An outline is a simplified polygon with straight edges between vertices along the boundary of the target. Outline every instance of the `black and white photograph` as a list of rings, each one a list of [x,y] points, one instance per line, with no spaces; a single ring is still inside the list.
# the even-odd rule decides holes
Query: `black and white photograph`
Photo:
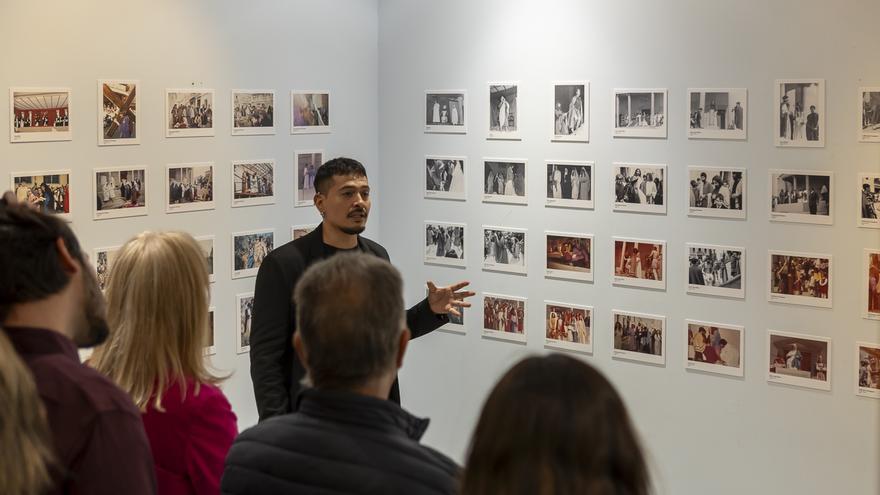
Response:
[[[231,206],[236,207],[263,205],[275,203],[274,182],[275,161],[271,159],[232,161],[231,176],[233,187],[233,196]]]
[[[593,350],[593,339],[592,328],[593,308],[589,306],[578,305],[551,301],[545,301],[545,340],[544,347],[552,349],[581,352],[591,354]]]
[[[208,325],[209,325],[208,338],[208,342],[204,349],[204,356],[216,355],[216,338],[215,315],[215,308],[210,306],[209,310]]]
[[[71,96],[71,90],[67,88],[10,88],[10,143],[33,142],[62,141],[72,140],[72,124],[70,112]]]
[[[520,297],[484,293],[483,306],[483,326],[482,337],[518,342],[525,344],[527,340],[526,311],[527,299]]]
[[[545,276],[549,278],[557,278],[593,282],[592,258],[593,246],[593,235],[557,232],[546,231],[545,235],[546,241],[546,267]]]
[[[705,217],[739,219],[745,219],[747,210],[746,202],[747,198],[747,170],[739,168],[691,166],[688,169],[688,192],[689,206],[688,215],[696,217]]]
[[[293,90],[291,94],[291,134],[305,134],[328,133],[332,131],[330,116],[330,90]]]
[[[274,90],[254,90],[234,89],[231,93],[231,135],[272,135],[276,133],[274,117],[275,95]]]
[[[774,125],[775,143],[777,147],[825,147],[825,79],[791,79],[789,80],[777,80],[774,87],[775,113]]]
[[[864,142],[880,142],[880,87],[864,87],[859,89],[859,107],[861,118],[859,137],[859,141]]]
[[[484,270],[488,270],[521,274],[526,274],[527,267],[526,260],[526,230],[515,228],[483,226],[484,242],[484,260],[482,265]]]
[[[880,320],[880,249],[875,249],[865,248],[863,254],[862,290],[865,296],[862,303],[863,313],[863,318],[871,320]]]
[[[856,395],[869,398],[880,399],[880,344],[863,342],[856,342],[856,349],[855,371],[856,375]]]
[[[265,258],[274,248],[274,231],[270,229],[233,233],[232,236],[232,250],[233,256],[232,279],[244,278],[249,277],[256,276],[262,262]]]
[[[98,100],[99,104],[98,115],[98,146],[104,146],[141,144],[137,126],[138,90],[139,83],[135,81],[111,80],[98,80]]]
[[[711,89],[702,88],[698,89],[689,89],[688,139],[745,140],[747,137],[747,121],[748,113],[747,90],[743,88]]]
[[[503,139],[516,140],[521,139],[519,129],[518,82],[498,82],[489,84],[489,116],[488,139]]]
[[[303,207],[312,206],[314,203],[315,190],[314,181],[317,169],[323,164],[323,150],[308,150],[294,152],[294,159],[295,173],[294,175],[295,207]]]
[[[318,224],[310,224],[306,225],[295,225],[291,227],[291,240],[296,240],[308,234],[317,228]]]
[[[567,142],[589,142],[590,133],[589,129],[590,115],[590,81],[580,81],[576,82],[554,82],[554,131],[552,141]]]
[[[690,370],[740,377],[744,376],[743,358],[744,344],[744,330],[742,326],[691,320],[685,320],[686,337],[685,341],[685,369]]]
[[[462,90],[427,90],[425,96],[425,104],[424,108],[425,122],[424,132],[429,133],[459,133],[463,134],[467,132],[465,109],[466,91]]]
[[[254,304],[254,293],[236,294],[236,321],[237,325],[236,338],[236,354],[242,354],[250,352],[250,342]]]
[[[691,294],[707,295],[745,299],[745,269],[746,263],[745,248],[688,243],[686,244],[688,260],[688,278],[687,292]]]
[[[215,236],[211,235],[205,236],[197,236],[195,239],[200,247],[206,262],[208,270],[210,282],[215,282]]]
[[[858,179],[858,184],[860,200],[859,203],[860,212],[858,224],[859,227],[874,228],[880,228],[880,220],[878,220],[878,213],[880,213],[880,173],[860,173]]]
[[[832,203],[833,199],[833,172],[820,171],[787,170],[770,170],[769,200],[770,204],[770,221],[805,223],[827,225],[831,225],[833,221]]]
[[[666,290],[666,278],[665,274],[666,266],[666,241],[657,241],[615,237],[613,241],[614,247],[614,266],[612,272],[612,284],[616,285],[661,290]]]
[[[667,138],[667,124],[666,120],[667,106],[667,89],[614,89],[614,137],[653,138]]]
[[[213,116],[214,111],[215,93],[213,89],[166,89],[165,126],[165,137],[199,137],[214,136],[215,132]]]
[[[484,186],[483,202],[518,204],[527,204],[526,177],[527,160],[507,160],[486,158],[484,162],[484,176],[483,180]]]
[[[93,218],[97,220],[104,219],[147,215],[147,167],[112,167],[94,169],[92,183],[94,188],[95,208]]]
[[[58,170],[56,171],[21,172],[11,174],[11,188],[19,203],[30,205],[41,212],[56,215],[66,220],[70,218],[71,208],[70,179],[71,170]]]
[[[98,284],[101,291],[106,290],[114,260],[123,246],[112,246],[114,247],[96,248],[93,253],[93,261],[96,272]]]
[[[771,302],[803,305],[824,308],[832,308],[832,288],[833,276],[831,255],[780,251],[771,250],[768,254],[768,270],[769,274],[768,299]]]
[[[214,209],[214,199],[213,195],[214,185],[213,179],[214,175],[214,164],[210,162],[203,163],[171,164],[166,167],[166,188],[167,192],[166,213],[173,213]]]
[[[465,165],[466,159],[462,157],[440,156],[426,156],[425,160],[426,170],[425,198],[433,199],[466,200],[466,188]]]
[[[769,353],[769,362],[767,376],[768,382],[827,391],[831,391],[831,340],[827,338],[796,333],[768,330],[767,338]]]
[[[590,209],[594,207],[593,193],[595,173],[594,162],[560,161],[546,161],[547,179],[546,206],[555,207]]]
[[[616,310],[612,310],[613,332],[613,341],[612,358],[639,362],[661,366],[665,366],[666,360],[666,317],[662,316]]]
[[[665,183],[667,169],[667,165],[657,164],[613,163],[614,195],[613,211],[625,212],[648,213],[665,215],[667,211],[667,199]]]
[[[467,329],[465,325],[465,314],[468,310],[464,308],[458,308],[460,315],[447,314],[448,322],[437,330],[454,334],[463,335],[467,333]],[[425,290],[425,297],[429,296],[427,287]]]
[[[464,251],[466,224],[454,223],[425,221],[425,240],[424,263],[464,267],[466,263]]]

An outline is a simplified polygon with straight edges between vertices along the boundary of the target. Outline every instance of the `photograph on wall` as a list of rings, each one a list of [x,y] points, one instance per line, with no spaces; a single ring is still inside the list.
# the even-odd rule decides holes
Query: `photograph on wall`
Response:
[[[94,220],[147,215],[146,187],[147,183],[147,167],[114,167],[112,168],[99,168],[94,170],[93,180],[95,203]]]
[[[425,101],[425,123],[424,132],[429,133],[466,133],[467,129],[465,117],[465,106],[466,92],[462,90],[427,90]]]
[[[831,225],[833,221],[832,203],[833,173],[829,172],[792,170],[770,170],[770,220],[777,221]]]
[[[318,224],[311,224],[307,225],[296,225],[291,227],[291,240],[296,240],[308,234],[317,228]]]
[[[484,159],[484,187],[483,202],[518,204],[527,204],[526,187],[526,160],[514,160]]]
[[[614,211],[662,214],[667,214],[667,200],[665,182],[667,166],[658,164],[647,164],[613,163],[614,177],[614,195],[615,199],[613,207]]]
[[[489,126],[488,139],[506,139],[515,140],[522,139],[519,132],[518,89],[518,83],[512,82],[489,83]]]
[[[526,343],[527,338],[526,329],[526,298],[484,293],[483,310],[483,337]]]
[[[262,262],[265,258],[274,248],[274,231],[270,229],[233,233],[232,236],[232,250],[233,256],[232,279],[242,278],[256,276],[259,268]]]
[[[254,303],[254,293],[236,294],[236,321],[237,325],[236,338],[236,354],[248,353],[250,350],[250,341],[252,326],[252,322]]]
[[[880,142],[880,87],[865,87],[859,89],[859,106],[861,117],[861,122],[859,136],[859,141],[864,142]]]
[[[667,89],[614,89],[614,107],[615,111],[613,137],[652,138],[667,138],[666,116],[667,102]]]
[[[275,94],[273,90],[250,90],[236,89],[231,91],[231,106],[232,110],[231,121],[231,129],[232,135],[272,135],[276,133],[274,118]]]
[[[114,247],[96,248],[93,253],[93,261],[96,272],[98,285],[101,291],[106,290],[113,264],[122,246],[112,246]]]
[[[428,263],[463,267],[466,266],[464,247],[466,224],[453,223],[425,221],[425,243],[424,262]]]
[[[216,339],[215,316],[215,308],[210,306],[209,310],[208,323],[209,327],[208,336],[208,340],[207,344],[204,349],[204,356],[212,355],[216,354]]]
[[[859,227],[876,228],[880,228],[880,220],[878,220],[878,212],[880,212],[880,173],[861,173],[858,179],[858,183],[860,199],[860,206]]]
[[[769,262],[769,286],[768,301],[773,302],[803,305],[826,308],[832,308],[832,255],[787,252],[770,250],[768,258]]]
[[[880,344],[861,342],[857,342],[856,347],[856,395],[876,399],[880,399]]]
[[[593,349],[592,321],[593,307],[549,301],[545,301],[545,348],[592,353]]]
[[[467,329],[465,326],[465,316],[466,308],[457,308],[461,315],[447,314],[448,322],[438,329],[438,330],[450,333],[462,335],[467,333]],[[427,287],[425,293],[425,297],[429,296]]]
[[[664,366],[666,361],[665,347],[666,341],[666,317],[655,315],[612,310],[613,328],[613,342],[612,357],[616,359],[622,359]]]
[[[688,278],[687,293],[737,298],[745,298],[745,276],[744,269],[746,265],[745,249],[740,247],[719,246],[690,243],[686,244],[688,259]]]
[[[615,265],[613,270],[612,283],[616,285],[662,290],[666,289],[665,241],[655,241],[625,238],[614,238]]]
[[[577,82],[558,82],[554,84],[554,122],[553,141],[570,142],[589,142],[590,96],[590,84],[587,80]]]
[[[775,127],[775,144],[779,147],[824,147],[825,135],[825,79],[792,79],[790,80],[777,80],[774,89],[774,95],[776,112]]]
[[[215,91],[213,89],[166,89],[165,116],[166,127],[165,132],[166,137],[196,137],[215,136],[213,117]]]
[[[211,235],[205,236],[197,236],[195,239],[199,245],[207,265],[210,282],[215,282],[215,264],[214,260],[215,244],[215,236]]]
[[[866,291],[863,304],[863,314],[864,318],[874,320],[880,320],[880,249],[864,249],[863,280],[862,290]]]
[[[315,175],[317,170],[323,163],[323,150],[296,151],[294,157],[295,173],[294,177],[295,183],[295,207],[313,206],[314,202],[314,197],[316,192],[314,184]]]
[[[243,161],[233,161],[231,170],[233,189],[232,207],[237,207],[272,204],[275,202],[274,187],[275,160],[245,160]]]
[[[593,281],[592,259],[593,243],[593,235],[546,231],[545,235],[546,241],[546,266],[545,277],[585,281]]]
[[[426,175],[425,198],[436,199],[466,200],[465,157],[426,156],[425,160],[426,168]]]
[[[213,184],[214,164],[210,162],[202,163],[174,164],[166,166],[166,182],[167,194],[166,213],[172,213],[214,209]]]
[[[10,88],[10,143],[27,142],[66,141],[72,139],[72,125],[70,113],[71,93],[70,89],[62,88]]]
[[[137,90],[139,83],[135,81],[109,80],[98,80],[99,117],[98,128],[98,146],[123,145],[133,145],[141,143],[137,127],[138,94]]]
[[[691,320],[685,320],[686,338],[685,369],[740,377],[744,376],[743,358],[744,342],[744,328],[740,326]]]
[[[747,139],[747,90],[743,88],[729,89],[688,89],[689,103],[688,138],[695,139],[742,140]]]
[[[484,240],[484,260],[482,266],[484,270],[507,272],[521,274],[526,274],[527,269],[526,260],[526,230],[522,229],[502,227],[483,226]]]
[[[12,172],[11,177],[11,188],[19,203],[31,205],[40,212],[58,215],[62,218],[69,219],[71,210],[70,177],[70,170],[59,170],[55,171],[23,172]]]
[[[330,92],[326,90],[293,90],[291,94],[291,134],[302,134],[331,133],[331,126],[329,108]]]
[[[741,219],[746,219],[747,177],[746,169],[736,168],[724,168],[697,166],[689,166],[688,171],[688,190],[689,208],[688,212],[689,216]]]
[[[546,161],[547,181],[546,206],[589,209],[594,207],[593,193],[594,187],[594,162],[560,161]]]
[[[768,330],[769,365],[767,376],[768,382],[829,391],[831,390],[831,340],[827,338],[772,330]]]

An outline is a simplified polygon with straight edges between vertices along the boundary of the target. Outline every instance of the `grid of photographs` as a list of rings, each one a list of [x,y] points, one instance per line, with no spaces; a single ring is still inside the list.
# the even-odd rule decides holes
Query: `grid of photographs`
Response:
[[[482,266],[484,270],[497,271],[520,274],[527,274],[526,253],[526,229],[488,226],[483,226],[484,246],[484,258]]]
[[[880,320],[880,249],[864,249],[863,281],[862,290],[866,291],[863,304],[863,314],[864,318],[874,320]]]
[[[590,102],[590,81],[577,81],[575,82],[558,82],[553,85],[554,101],[554,122],[553,141],[564,142],[589,142]]]
[[[137,91],[138,81],[98,80],[98,98],[99,104],[98,119],[98,146],[133,145],[140,143],[137,126],[138,95]]]
[[[525,343],[527,339],[526,326],[527,319],[526,306],[527,298],[484,293],[483,310],[483,327],[482,336],[486,337],[517,342]]]
[[[791,170],[770,170],[770,220],[779,221],[829,225],[833,223],[832,199],[833,183],[833,172],[826,172]]]
[[[743,88],[729,89],[688,89],[689,112],[688,117],[688,138],[695,139],[742,140],[747,139],[747,90]]]
[[[42,212],[58,215],[62,218],[69,219],[71,210],[70,177],[70,170],[22,172],[11,174],[11,189],[19,203],[31,205]]]
[[[425,160],[426,174],[425,197],[434,199],[466,200],[466,194],[465,157],[426,156]]]
[[[214,255],[215,249],[215,236],[211,235],[206,236],[197,236],[195,239],[199,245],[207,265],[210,282],[215,282],[215,259]]]
[[[519,128],[518,83],[514,82],[489,83],[489,116],[488,139],[505,139],[516,140],[521,139]]]
[[[859,141],[864,142],[880,142],[880,87],[865,87],[859,89],[859,107],[861,118],[859,136]]]
[[[466,91],[460,90],[428,90],[425,94],[425,121],[424,132],[429,133],[458,133],[463,134],[467,132],[465,108]]]
[[[737,298],[745,299],[745,268],[746,264],[745,249],[740,247],[720,246],[686,243],[688,262],[688,278],[687,293]]]
[[[233,255],[232,278],[235,279],[256,276],[262,262],[265,258],[274,248],[274,231],[270,229],[232,233],[232,251]]]
[[[110,275],[113,263],[122,246],[112,246],[114,247],[96,248],[93,253],[94,267],[95,267],[98,284],[101,291],[106,290]]]
[[[613,344],[612,357],[616,359],[623,359],[657,365],[665,366],[666,358],[666,317],[662,316],[616,310],[612,310],[613,330]]]
[[[70,89],[64,88],[10,88],[10,143],[64,141],[72,140],[72,122],[70,113],[71,95]]]
[[[615,89],[613,93],[614,101],[614,124],[613,137],[654,138],[667,138],[666,116],[667,102],[667,89]]]
[[[744,377],[743,357],[744,347],[744,328],[740,326],[691,320],[685,320],[686,337],[685,342],[685,365],[686,369],[739,377]]]
[[[661,214],[665,215],[667,211],[667,199],[665,183],[667,169],[667,165],[651,164],[613,163],[613,169],[615,173],[613,177],[614,211]]]
[[[880,220],[878,220],[878,212],[880,212],[880,173],[860,173],[858,181],[860,200],[860,213],[858,227],[875,228],[880,228]]]
[[[526,181],[527,160],[484,159],[484,174],[483,181],[485,185],[483,197],[483,202],[518,204],[527,204]]]
[[[272,135],[276,133],[274,120],[275,94],[273,90],[248,90],[236,89],[231,91],[231,129],[232,135]]]
[[[770,250],[768,260],[769,282],[768,301],[773,302],[804,305],[825,308],[832,308],[832,255],[799,253]]]
[[[275,160],[247,160],[243,161],[232,161],[231,176],[233,187],[232,207],[240,207],[271,204],[275,203],[275,191],[274,187],[275,165]]]
[[[767,376],[768,382],[829,391],[831,390],[831,340],[827,338],[772,330],[768,330],[767,338],[769,353],[769,364]]]
[[[318,224],[311,224],[307,225],[296,225],[291,227],[291,240],[296,240],[308,234],[317,228]]]
[[[93,193],[96,201],[93,218],[96,220],[147,215],[147,203],[146,199],[147,173],[146,167],[113,167],[94,169],[92,183],[94,188]]]
[[[546,266],[545,277],[556,278],[593,282],[592,256],[593,248],[593,236],[585,234],[554,232],[547,231],[545,235],[546,243]]]
[[[880,344],[861,342],[856,343],[856,395],[876,399],[880,399]]]
[[[166,137],[202,137],[215,135],[213,116],[214,109],[215,93],[214,89],[166,89],[165,128]]]
[[[252,321],[254,302],[254,293],[236,294],[236,322],[237,330],[235,334],[236,338],[236,354],[248,353],[250,350],[250,341],[252,326]]]
[[[291,91],[291,134],[304,134],[331,133],[330,108],[330,92],[326,90],[320,90],[298,91]]]
[[[774,88],[774,95],[776,112],[777,116],[774,120],[775,133],[775,144],[779,147],[825,147],[825,81],[821,79],[791,79],[789,80],[776,80]]]
[[[582,352],[592,354],[593,350],[593,338],[592,329],[593,307],[549,301],[545,301],[545,348]]]
[[[316,191],[314,185],[314,181],[316,172],[323,162],[323,150],[310,150],[308,151],[299,151],[294,154],[295,173],[294,175],[295,207],[303,207],[313,205],[313,200]]]
[[[662,290],[666,290],[666,258],[665,253],[666,245],[665,241],[656,241],[615,237],[613,241],[614,263],[612,281],[613,285]]]
[[[588,209],[594,208],[593,192],[594,190],[595,162],[561,161],[546,161],[546,167],[547,179],[546,206]]]
[[[425,248],[424,259],[425,263],[464,267],[466,263],[464,250],[466,225],[459,223],[430,222],[425,222]]]
[[[205,163],[175,164],[166,166],[166,212],[171,213],[206,210],[214,209],[214,163],[206,162]]]
[[[688,212],[689,216],[740,219],[745,219],[747,208],[747,170],[739,168],[727,168],[692,166],[688,168],[688,190],[689,208]]]

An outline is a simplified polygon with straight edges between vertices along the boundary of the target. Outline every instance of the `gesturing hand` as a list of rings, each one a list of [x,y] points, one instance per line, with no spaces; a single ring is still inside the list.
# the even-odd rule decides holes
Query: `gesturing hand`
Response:
[[[432,281],[427,281],[428,293],[428,302],[431,309],[435,314],[451,314],[457,316],[462,316],[458,308],[466,308],[472,305],[464,299],[474,296],[474,292],[461,290],[469,285],[468,281],[459,282],[450,286],[438,288]]]

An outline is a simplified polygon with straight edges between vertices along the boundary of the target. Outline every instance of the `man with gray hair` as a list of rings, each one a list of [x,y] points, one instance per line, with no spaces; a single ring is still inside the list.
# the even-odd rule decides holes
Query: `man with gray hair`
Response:
[[[339,493],[360,494],[453,494],[459,467],[444,455],[418,443],[428,425],[428,420],[416,418],[387,398],[403,360],[409,339],[402,293],[403,284],[399,272],[385,260],[367,254],[342,253],[315,264],[305,272],[295,289],[294,298],[297,309],[294,347],[306,370],[307,387],[297,397],[296,412],[271,418],[242,433],[235,442],[227,458],[222,484],[223,494]]]

